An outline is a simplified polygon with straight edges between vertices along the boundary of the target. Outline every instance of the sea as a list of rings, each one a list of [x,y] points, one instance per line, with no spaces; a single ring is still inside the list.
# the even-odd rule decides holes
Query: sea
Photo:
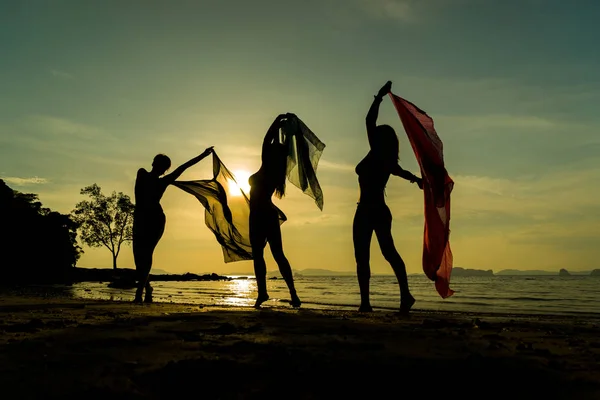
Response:
[[[410,289],[416,300],[413,310],[516,314],[589,315],[600,318],[600,276],[500,276],[452,277],[451,287],[455,292],[453,296],[443,299],[438,295],[432,282],[422,275],[409,275]],[[226,306],[253,306],[256,294],[256,283],[253,275],[233,275],[229,281],[153,282],[155,302]],[[303,303],[302,308],[323,309],[357,310],[360,299],[356,276],[297,276],[295,280],[297,292]],[[394,275],[376,275],[371,277],[371,303],[375,310],[397,310],[399,306],[399,288]],[[109,288],[106,282],[82,282],[70,286],[68,290],[73,297],[85,299],[98,299],[128,301],[134,298],[134,289],[121,289]],[[280,278],[271,277],[267,282],[270,299],[263,307],[287,307],[290,297],[284,281]]]

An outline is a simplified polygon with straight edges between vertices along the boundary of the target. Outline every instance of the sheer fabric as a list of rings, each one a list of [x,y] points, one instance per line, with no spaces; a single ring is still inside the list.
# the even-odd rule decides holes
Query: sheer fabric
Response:
[[[450,208],[450,196],[454,183],[448,175],[444,164],[443,153],[443,145],[435,130],[433,119],[412,103],[391,93],[389,94],[401,120],[420,167],[423,181],[425,221],[423,255],[423,269],[427,277],[435,283],[436,289],[442,298],[447,298],[455,292],[449,288],[453,258],[449,242]]]
[[[286,172],[288,180],[310,197],[314,199],[320,210],[323,210],[324,202],[323,193],[317,178],[316,173],[319,161],[325,147],[325,145],[298,117],[291,117],[286,120],[282,128],[282,132],[284,136],[284,141],[288,146],[287,168]]]
[[[205,222],[207,226],[214,234],[222,248],[225,263],[247,260],[252,260],[252,250],[249,235],[249,200],[247,196],[237,183],[236,179],[223,163],[217,154],[213,151],[213,178],[205,180],[183,181],[175,181],[173,185],[196,197],[205,209]],[[278,209],[281,224],[285,221],[287,217]]]
[[[175,181],[173,185],[196,197],[205,209],[205,222],[207,226],[214,234],[217,240],[222,247],[224,259],[226,263],[253,259],[249,231],[249,220],[250,210],[248,194],[243,191],[238,184],[236,178],[227,168],[215,152],[213,152],[213,179],[188,181]],[[325,146],[307,126],[297,116],[288,119],[282,130],[284,141],[288,146],[288,155],[286,173],[289,181],[315,200],[318,207],[323,210],[323,193],[316,176],[318,162]],[[279,221],[282,225],[288,218],[279,208],[275,207],[279,215]]]

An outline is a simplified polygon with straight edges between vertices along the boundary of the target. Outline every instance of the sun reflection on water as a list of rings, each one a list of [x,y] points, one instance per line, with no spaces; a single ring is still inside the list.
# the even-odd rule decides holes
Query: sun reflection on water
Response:
[[[246,279],[236,279],[228,282],[226,289],[231,295],[223,297],[218,303],[222,305],[243,306],[248,306],[254,303],[253,297],[256,290],[256,283],[254,280]]]

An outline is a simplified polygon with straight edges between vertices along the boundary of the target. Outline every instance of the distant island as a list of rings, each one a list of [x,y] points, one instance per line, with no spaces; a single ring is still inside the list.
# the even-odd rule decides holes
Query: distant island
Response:
[[[297,270],[294,275],[303,276],[353,276],[357,273],[353,271],[335,271],[324,269],[305,269],[301,270]]]
[[[352,276],[356,275],[356,271],[336,271],[325,269],[294,269],[293,271],[295,276]],[[228,276],[249,275],[254,275],[254,271],[247,271],[245,272],[230,272],[223,274]],[[267,275],[271,277],[275,276],[279,278],[281,276],[278,270],[271,270],[267,272]]]
[[[516,276],[600,276],[600,269],[580,271],[570,271],[563,269],[557,271],[505,269],[495,273],[491,268],[487,270],[466,268],[456,266],[452,268],[452,276],[457,277],[469,277]],[[325,269],[307,269],[294,271],[297,276],[353,276],[357,273],[354,271],[333,271]],[[373,275],[394,275],[391,271],[387,274],[377,273],[373,273]],[[273,271],[272,275],[279,275],[277,271]],[[420,275],[423,273],[412,273],[411,275]]]
[[[556,275],[559,273],[555,271],[533,270],[523,270],[509,269],[505,269],[496,273],[496,275],[503,276],[521,276],[525,275],[527,276],[550,275]]]
[[[155,268],[153,268],[152,271],[153,274],[156,275],[169,275],[173,273],[160,269],[156,268]]]
[[[452,270],[452,276],[470,277],[475,276],[494,276],[494,272],[491,270],[467,269],[460,267],[454,267]]]
[[[526,270],[506,269],[498,272],[494,275],[501,276],[558,276],[556,275],[565,276],[587,276],[591,275],[594,276],[594,271],[598,271],[600,270],[588,271],[569,271],[565,269],[561,269],[560,271],[534,270]]]

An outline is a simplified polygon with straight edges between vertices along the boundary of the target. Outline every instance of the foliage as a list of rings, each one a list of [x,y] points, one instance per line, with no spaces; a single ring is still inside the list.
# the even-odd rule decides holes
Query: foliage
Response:
[[[77,223],[68,216],[43,207],[36,194],[18,192],[10,188],[4,181],[0,179],[0,250],[1,264],[4,266],[2,280],[6,282],[35,283],[66,282],[69,270],[75,265],[82,252],[76,241],[77,231]]]
[[[74,219],[79,225],[80,240],[89,247],[106,247],[111,252],[113,259],[113,268],[117,269],[117,259],[120,253],[122,245],[130,243],[132,239],[133,219],[134,206],[129,197],[121,192],[117,193],[113,191],[110,196],[105,196],[98,185],[94,184],[81,189],[80,194],[89,196],[91,200],[85,200],[78,203],[72,213]]]

